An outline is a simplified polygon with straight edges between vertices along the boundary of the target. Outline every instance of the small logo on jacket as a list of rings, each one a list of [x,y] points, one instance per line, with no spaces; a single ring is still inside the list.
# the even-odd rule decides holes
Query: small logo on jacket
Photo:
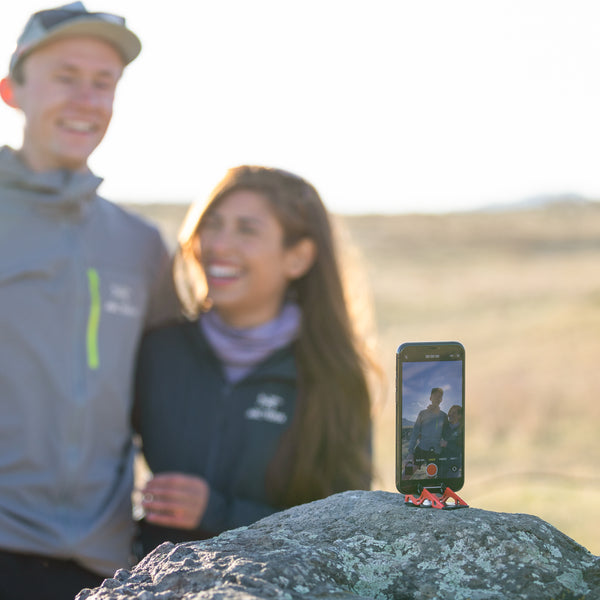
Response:
[[[133,294],[133,290],[129,285],[123,284],[111,283],[109,286],[109,297],[104,304],[104,310],[111,314],[127,317],[139,317],[141,313],[140,308],[134,304]]]
[[[245,414],[247,419],[251,420],[268,422],[278,424],[283,424],[287,422],[288,418],[286,414],[281,410],[281,406],[284,404],[284,400],[280,396],[272,394],[258,393],[255,406],[248,409]]]

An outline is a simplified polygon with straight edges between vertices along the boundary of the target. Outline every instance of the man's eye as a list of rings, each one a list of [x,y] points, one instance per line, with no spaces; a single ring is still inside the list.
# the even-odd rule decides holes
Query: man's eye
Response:
[[[102,91],[111,91],[115,89],[116,88],[115,84],[111,81],[107,81],[102,80],[94,82],[94,86],[95,88]]]
[[[74,82],[76,80],[73,76],[65,74],[59,74],[55,76],[55,79],[59,82],[65,84],[70,84]]]

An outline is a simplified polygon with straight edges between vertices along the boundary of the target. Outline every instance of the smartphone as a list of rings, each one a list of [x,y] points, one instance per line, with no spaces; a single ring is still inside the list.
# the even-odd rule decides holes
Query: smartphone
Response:
[[[465,350],[462,344],[455,342],[418,342],[400,344],[396,356],[396,486],[399,492],[405,494],[419,494],[425,489],[443,494],[448,486],[453,492],[461,489],[464,483],[465,365]]]

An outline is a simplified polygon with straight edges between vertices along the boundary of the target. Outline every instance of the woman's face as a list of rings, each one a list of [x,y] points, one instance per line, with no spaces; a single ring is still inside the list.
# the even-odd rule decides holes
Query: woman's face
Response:
[[[249,190],[237,190],[227,195],[205,214],[195,240],[195,253],[205,273],[208,287],[208,295],[219,314],[230,325],[241,328],[256,326],[271,320],[278,314],[289,282],[295,275],[296,255],[295,247],[286,249],[283,245],[284,230],[270,208],[268,201],[262,194]]]
[[[451,424],[456,424],[460,422],[460,412],[458,408],[454,406],[453,406],[449,409],[448,414],[448,419]]]

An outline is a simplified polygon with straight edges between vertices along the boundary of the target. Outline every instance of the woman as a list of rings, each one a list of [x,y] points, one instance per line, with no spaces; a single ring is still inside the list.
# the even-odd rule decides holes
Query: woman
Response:
[[[275,169],[245,166],[231,169],[212,194],[204,208],[192,206],[181,229],[179,258],[181,296],[193,320],[154,331],[145,338],[140,351],[136,390],[138,426],[146,459],[153,476],[143,491],[141,537],[144,555],[166,539],[175,542],[206,538],[232,528],[248,524],[279,510],[348,489],[369,489],[371,476],[370,438],[371,434],[370,399],[366,373],[370,362],[356,340],[345,299],[328,214],[315,188],[300,177]]]

